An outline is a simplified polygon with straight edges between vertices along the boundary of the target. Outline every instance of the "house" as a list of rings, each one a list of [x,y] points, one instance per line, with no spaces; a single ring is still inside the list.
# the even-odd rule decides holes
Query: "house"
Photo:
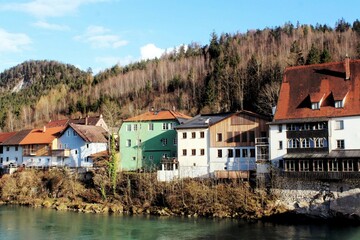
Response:
[[[83,118],[73,119],[64,119],[51,121],[51,119],[46,125],[47,128],[58,127],[62,126],[65,127],[70,123],[82,125],[87,125],[98,126],[102,127],[107,131],[109,131],[109,129],[106,123],[103,118],[102,114],[99,116],[92,117],[88,116],[87,116]]]
[[[56,158],[53,153],[57,148],[57,143],[59,134],[64,130],[64,127],[60,127],[48,128],[45,127],[41,129],[33,129],[29,132],[26,135],[19,143],[19,145],[22,149],[22,162],[18,160],[18,165],[22,165],[28,167],[50,167],[59,165]]]
[[[2,167],[13,166],[40,167],[49,167],[54,165],[53,150],[56,149],[57,141],[57,137],[59,133],[63,130],[63,127],[59,127],[48,129],[44,128],[42,129],[38,129],[22,130],[18,132],[14,133],[5,133],[9,135],[1,144],[3,151],[1,155],[2,160]]]
[[[120,169],[127,171],[143,169],[157,169],[160,165],[160,160],[164,158],[172,158],[177,156],[177,137],[174,128],[186,120],[191,118],[179,112],[168,110],[164,110],[156,111],[152,110],[137,116],[124,120],[119,132],[120,140],[119,149],[120,147]]]
[[[20,151],[17,143],[13,145],[9,143],[9,144],[2,145],[12,137],[18,133],[16,132],[6,132],[4,133],[0,133],[0,168],[6,167],[12,165],[17,165],[17,161],[22,157],[21,150]]]
[[[57,156],[57,162],[62,162],[62,166],[75,167],[93,167],[92,155],[101,152],[108,150],[108,134],[103,127],[90,125],[82,125],[78,124],[70,123],[61,134],[59,137],[58,142],[57,148],[59,152]]]
[[[303,177],[317,179],[338,179],[354,177],[360,177],[360,66],[360,60],[352,60],[345,58],[344,62],[336,62],[304,66],[290,67],[285,70],[274,118],[270,125],[270,157],[273,164],[281,169],[284,175],[288,177]]]
[[[178,141],[178,155],[177,159],[179,167],[179,178],[190,177],[201,177],[234,178],[249,177],[248,172],[256,170],[255,153],[255,138],[267,137],[268,127],[266,124],[269,119],[265,117],[245,110],[233,113],[199,115],[176,127]]]

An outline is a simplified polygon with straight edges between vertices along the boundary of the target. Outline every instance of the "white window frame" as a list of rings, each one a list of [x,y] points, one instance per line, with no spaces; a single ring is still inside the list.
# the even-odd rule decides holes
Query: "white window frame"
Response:
[[[127,139],[126,142],[126,147],[131,147],[131,139]]]
[[[149,123],[148,125],[148,129],[149,131],[153,131],[154,129],[154,124],[153,123]]]
[[[342,120],[336,120],[335,123],[335,130],[343,130],[344,128],[344,121]]]
[[[343,108],[344,104],[343,105],[343,100],[335,100],[335,105],[334,103],[335,108]]]

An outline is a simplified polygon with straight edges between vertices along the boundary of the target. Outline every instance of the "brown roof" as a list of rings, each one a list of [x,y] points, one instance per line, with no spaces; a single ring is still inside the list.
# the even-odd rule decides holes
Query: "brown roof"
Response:
[[[87,117],[75,119],[66,119],[50,121],[50,122],[46,124],[46,127],[49,128],[62,126],[66,126],[70,123],[86,125],[85,124],[87,120],[87,125],[93,125],[95,126],[102,117],[103,116],[97,116],[95,117]]]
[[[2,142],[2,145],[19,145],[22,140],[33,130],[29,129],[27,130],[22,130],[18,132],[9,138],[8,138]]]
[[[5,141],[16,134],[18,132],[3,132],[5,133],[0,133],[0,143],[4,142]]]
[[[19,144],[21,145],[36,144],[48,144],[52,142],[64,129],[64,127],[52,127],[54,128],[35,129],[31,130],[20,142]]]
[[[101,127],[100,126],[84,125],[70,123],[70,127],[74,129],[79,136],[85,141],[88,142],[93,142],[102,143],[107,142],[106,135],[107,134],[105,130]]]
[[[191,117],[186,115],[179,112],[168,110],[162,110],[158,111],[149,111],[140,115],[124,120],[124,122],[143,121],[148,121],[167,120],[178,120],[179,122],[182,120],[190,119]]]
[[[285,70],[278,101],[277,108],[274,118],[275,121],[279,120],[309,118],[334,117],[360,115],[360,60],[350,60],[350,71],[351,75],[350,79],[346,80],[345,70],[345,66],[344,62],[337,62],[304,66],[290,67]],[[345,100],[343,108],[335,108],[335,100]],[[321,102],[320,110],[311,109],[311,102]]]

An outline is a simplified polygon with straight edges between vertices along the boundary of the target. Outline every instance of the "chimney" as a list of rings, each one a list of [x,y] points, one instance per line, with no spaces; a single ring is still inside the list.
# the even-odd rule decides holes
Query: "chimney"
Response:
[[[47,132],[46,131],[46,126],[43,126],[43,133]]]
[[[154,107],[151,107],[150,110],[150,112],[154,112]]]
[[[349,80],[351,75],[350,72],[350,58],[347,56],[346,56],[344,61],[345,73],[345,80]]]
[[[85,118],[85,125],[88,125],[88,114]]]

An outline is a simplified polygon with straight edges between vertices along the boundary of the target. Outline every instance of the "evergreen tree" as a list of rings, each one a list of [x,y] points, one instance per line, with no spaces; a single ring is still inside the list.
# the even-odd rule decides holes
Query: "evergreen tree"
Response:
[[[306,65],[315,64],[320,63],[320,52],[318,48],[313,44],[312,45],[309,52],[307,56]]]

